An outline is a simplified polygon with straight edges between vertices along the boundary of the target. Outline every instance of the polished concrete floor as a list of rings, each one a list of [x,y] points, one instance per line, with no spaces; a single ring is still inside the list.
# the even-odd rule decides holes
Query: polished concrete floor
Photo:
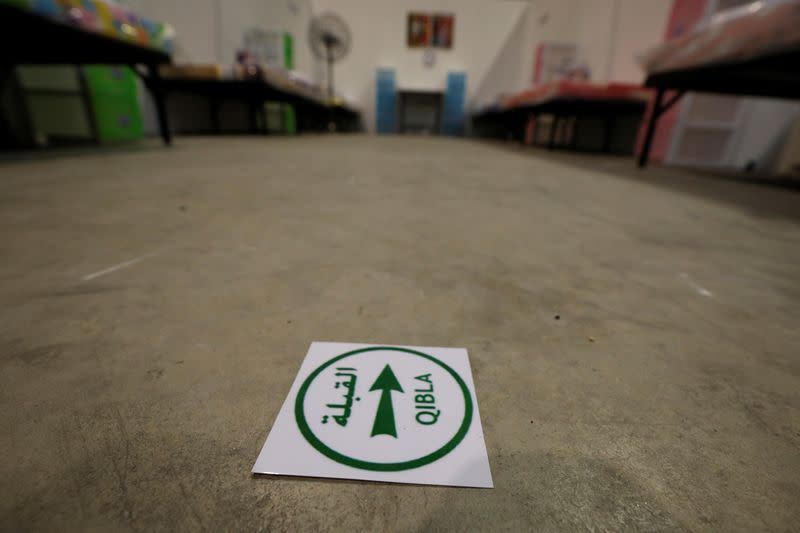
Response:
[[[655,168],[639,173],[630,160],[561,155],[461,139],[341,137],[179,139],[171,150],[151,144],[117,150],[26,155],[0,165],[0,530],[299,530],[308,531],[636,530],[797,531],[800,527],[800,196],[798,192]],[[315,340],[467,347],[470,355],[496,489],[484,490],[251,476],[250,469],[308,347]]]

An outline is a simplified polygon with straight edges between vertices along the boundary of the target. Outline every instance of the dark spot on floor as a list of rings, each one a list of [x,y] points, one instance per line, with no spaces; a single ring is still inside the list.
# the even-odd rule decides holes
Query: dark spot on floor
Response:
[[[26,348],[18,345],[16,348],[12,348],[9,352],[11,358],[21,361],[27,364],[35,364],[47,362],[60,356],[64,348],[64,344],[51,344],[30,348]]]
[[[80,296],[95,295],[123,290],[127,287],[115,286],[106,286],[94,284],[83,284],[64,289],[39,293],[32,295],[32,297],[43,298],[54,298]]]

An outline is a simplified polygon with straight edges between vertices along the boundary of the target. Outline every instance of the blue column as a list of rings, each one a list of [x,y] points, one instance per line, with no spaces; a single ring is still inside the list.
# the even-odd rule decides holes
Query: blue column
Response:
[[[380,134],[390,134],[396,132],[396,98],[395,75],[394,69],[382,68],[377,70],[376,83],[376,132]]]
[[[464,114],[466,86],[466,74],[463,72],[450,72],[447,77],[447,81],[443,112],[442,125],[442,131],[443,135],[459,136],[464,134]]]

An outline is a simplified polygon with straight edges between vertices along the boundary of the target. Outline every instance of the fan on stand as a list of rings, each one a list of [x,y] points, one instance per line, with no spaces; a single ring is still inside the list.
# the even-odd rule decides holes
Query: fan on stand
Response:
[[[350,31],[343,19],[334,13],[323,13],[313,18],[310,23],[308,35],[310,47],[316,57],[327,62],[327,91],[328,95],[327,102],[329,106],[333,104],[335,98],[333,68],[334,63],[344,58],[350,50],[351,42],[351,36]],[[329,129],[333,131],[335,126],[331,109],[329,120]]]

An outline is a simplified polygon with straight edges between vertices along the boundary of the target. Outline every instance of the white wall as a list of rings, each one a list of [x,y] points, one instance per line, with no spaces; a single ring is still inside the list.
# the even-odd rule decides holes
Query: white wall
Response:
[[[234,62],[236,50],[241,49],[243,45],[243,33],[253,28],[280,33],[287,32],[292,34],[294,41],[294,53],[295,69],[311,75],[315,71],[314,62],[306,38],[307,28],[312,15],[311,0],[212,0],[220,4],[221,48],[223,63],[230,64]]]
[[[177,33],[175,57],[176,62],[209,63],[216,63],[221,60],[219,42],[220,29],[218,23],[217,9],[218,0],[116,0],[121,4],[131,9],[135,12],[147,18],[172,24],[175,28]]]
[[[576,31],[575,20],[579,0],[532,0],[500,50],[470,103],[472,110],[494,103],[501,94],[512,94],[528,88],[532,85],[536,48],[542,41],[575,42]]]
[[[530,47],[528,43],[528,14],[527,9],[525,14],[519,19],[496,56],[485,76],[478,82],[472,99],[468,101],[467,106],[471,112],[497,102],[500,97],[518,92],[528,86],[530,82],[532,68],[528,64],[531,58]]]
[[[235,60],[235,51],[243,46],[243,34],[248,30],[256,27],[267,31],[290,32],[294,38],[295,69],[311,74],[315,71],[315,62],[307,45],[306,34],[308,23],[312,14],[311,0],[119,0],[120,3],[149,18],[170,23],[176,28],[176,50],[174,56],[176,62],[232,64]]]
[[[637,62],[636,56],[650,47],[662,42],[668,18],[672,5],[672,0],[579,0],[576,12],[575,41],[578,45],[581,58],[591,68],[592,80],[603,83],[611,81],[639,83],[643,80],[644,74]]]
[[[244,32],[254,28],[281,33],[287,31],[294,36],[294,49],[295,69],[313,76],[316,62],[312,57],[306,38],[307,27],[312,15],[311,0],[117,0],[123,5],[148,18],[169,23],[176,28],[176,44],[174,58],[175,63],[199,63],[229,65],[234,63],[236,50],[242,48]],[[171,123],[176,130],[208,127],[208,106],[204,98],[183,97],[171,99]],[[157,134],[157,124],[154,107],[147,92],[140,86],[139,92],[143,110],[146,131],[150,134]],[[233,122],[243,129],[247,123],[243,106],[230,103],[223,108],[222,121],[223,125]]]
[[[613,59],[614,27],[618,20],[617,15],[619,0],[583,0],[579,2],[575,19],[575,41],[578,46],[579,62],[587,65],[590,71],[592,81],[603,82],[608,81],[610,65]]]
[[[620,4],[615,32],[610,79],[616,81],[639,82],[643,81],[644,73],[637,61],[636,56],[646,50],[663,42],[668,20],[672,6],[672,0],[618,0]]]
[[[507,0],[372,0],[314,0],[315,14],[329,11],[339,14],[348,24],[352,34],[352,48],[350,54],[335,66],[336,90],[361,108],[365,126],[371,131],[374,127],[376,68],[390,67],[395,69],[398,88],[409,89],[442,90],[445,86],[447,73],[451,71],[465,71],[467,76],[467,100],[472,99],[483,78],[490,68],[505,40],[527,8],[527,2]],[[436,63],[431,67],[423,66],[423,49],[406,47],[406,22],[408,13],[413,11],[427,13],[450,13],[455,15],[455,28],[453,48],[449,50],[435,49]]]

